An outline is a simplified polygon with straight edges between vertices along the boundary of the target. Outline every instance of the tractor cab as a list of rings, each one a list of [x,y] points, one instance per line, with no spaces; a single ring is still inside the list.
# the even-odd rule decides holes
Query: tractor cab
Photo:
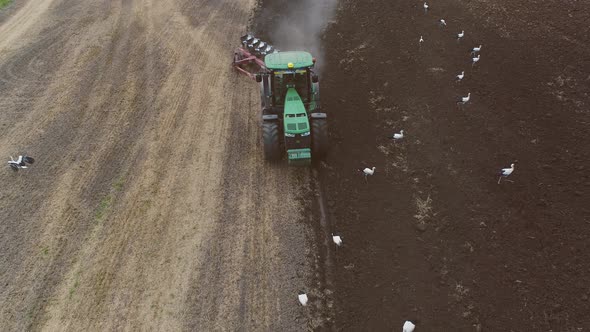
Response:
[[[271,102],[273,107],[279,107],[285,105],[285,100],[288,89],[294,88],[304,104],[310,103],[313,99],[314,87],[313,83],[317,83],[317,78],[312,71],[315,61],[308,52],[279,52],[271,54],[265,56],[265,65],[268,70],[267,81],[272,98]]]
[[[310,70],[306,69],[298,69],[296,70],[284,70],[272,71],[271,81],[271,85],[273,88],[273,103],[278,106],[285,104],[286,95],[289,89],[293,87],[304,103],[309,102],[311,93]]]

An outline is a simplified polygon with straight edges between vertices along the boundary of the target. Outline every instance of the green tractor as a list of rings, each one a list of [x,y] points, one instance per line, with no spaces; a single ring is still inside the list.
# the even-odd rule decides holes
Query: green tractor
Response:
[[[310,53],[301,51],[287,52],[282,52],[251,34],[241,36],[242,47],[237,48],[234,53],[233,65],[236,70],[254,79],[260,84],[262,111],[262,127],[265,159],[269,161],[277,161],[282,159],[286,150],[289,164],[309,164],[313,160],[320,160],[325,157],[328,147],[327,116],[321,110],[318,78],[313,71],[315,60]]]
[[[320,99],[318,77],[314,74],[313,69],[315,62],[310,53],[297,51],[295,52],[280,52],[268,54],[264,58],[265,71],[256,75],[255,79],[260,85],[262,109],[262,130],[265,160],[274,161],[281,160],[286,149],[289,164],[302,165],[309,164],[312,159],[319,160],[325,157],[328,147],[327,116],[320,110]]]

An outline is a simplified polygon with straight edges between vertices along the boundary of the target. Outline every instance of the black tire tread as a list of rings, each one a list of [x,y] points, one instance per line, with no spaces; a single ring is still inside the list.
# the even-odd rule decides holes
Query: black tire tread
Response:
[[[262,127],[263,133],[264,155],[266,160],[271,161],[278,161],[281,157],[281,151],[279,133],[279,124],[276,122],[264,122]]]
[[[312,119],[312,157],[317,160],[322,159],[325,157],[328,151],[329,142],[328,141],[328,132],[327,123],[326,119]]]

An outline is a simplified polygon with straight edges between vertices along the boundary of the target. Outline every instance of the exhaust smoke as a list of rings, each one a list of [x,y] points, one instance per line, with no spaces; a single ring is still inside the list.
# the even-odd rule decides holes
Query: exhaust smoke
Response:
[[[282,51],[299,50],[309,51],[317,60],[316,71],[320,71],[323,62],[323,49],[321,44],[323,32],[331,21],[335,19],[338,4],[338,0],[303,0],[299,1],[288,0],[284,1],[274,1],[261,12],[261,19],[267,19],[271,18],[272,23],[266,27],[265,33],[270,37],[272,45]],[[265,4],[270,1],[266,0]]]

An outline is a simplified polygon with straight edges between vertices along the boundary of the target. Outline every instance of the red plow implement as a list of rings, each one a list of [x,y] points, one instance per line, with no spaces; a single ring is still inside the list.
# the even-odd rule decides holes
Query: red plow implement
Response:
[[[267,70],[263,60],[267,54],[279,52],[274,47],[250,34],[248,34],[241,37],[242,46],[238,48],[234,51],[234,57],[232,65],[235,69],[253,79],[255,79],[255,74]]]

